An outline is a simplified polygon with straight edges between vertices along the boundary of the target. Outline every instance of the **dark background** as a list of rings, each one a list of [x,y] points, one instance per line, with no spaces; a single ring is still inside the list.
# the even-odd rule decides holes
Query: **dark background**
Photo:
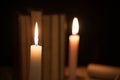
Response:
[[[79,2],[75,0],[57,0],[59,1],[48,0],[50,1],[46,0],[42,1],[38,0],[18,0],[14,1],[10,0],[11,1],[4,1],[6,0],[2,1],[1,12],[0,30],[1,34],[1,47],[0,62],[0,66],[13,66],[14,62],[12,58],[16,56],[14,52],[16,50],[15,47],[18,47],[17,42],[16,43],[18,36],[15,36],[15,32],[17,34],[16,28],[15,28],[14,24],[16,24],[14,20],[16,13],[20,11],[22,12],[26,12],[26,10],[33,9],[42,9],[44,13],[65,13],[67,18],[68,28],[69,26],[68,31],[66,34],[66,39],[68,39],[68,37],[71,33],[71,26],[72,20],[74,16],[78,17],[80,25],[80,35],[81,39],[79,47],[78,64],[78,66],[85,65],[86,65],[91,62],[97,63],[108,64],[106,65],[120,66],[119,57],[117,52],[112,52],[113,46],[112,48],[113,42],[112,29],[114,24],[113,19],[114,21],[112,11],[113,10],[112,3],[111,1],[101,0],[94,1],[88,0],[80,0]],[[69,65],[67,64],[68,54],[68,50],[66,50],[66,64],[64,65]],[[68,44],[66,41],[66,46],[68,46]]]

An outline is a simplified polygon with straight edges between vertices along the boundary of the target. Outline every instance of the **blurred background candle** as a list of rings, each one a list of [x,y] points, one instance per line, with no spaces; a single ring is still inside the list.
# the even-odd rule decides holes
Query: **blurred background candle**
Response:
[[[77,61],[78,49],[80,37],[81,36],[77,35],[77,34],[79,30],[79,23],[77,18],[75,17],[74,17],[72,25],[72,35],[69,36],[69,80],[76,80],[75,77],[76,79],[76,75]]]
[[[42,54],[41,56],[42,52],[42,46],[38,45],[38,23],[36,22],[35,26],[35,30],[34,39],[35,45],[31,45],[30,52],[30,79],[28,80],[41,80],[41,60],[42,56],[41,58]]]

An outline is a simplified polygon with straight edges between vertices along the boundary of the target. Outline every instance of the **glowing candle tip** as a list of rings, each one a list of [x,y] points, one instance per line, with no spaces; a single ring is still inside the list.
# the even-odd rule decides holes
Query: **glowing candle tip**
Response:
[[[72,34],[77,34],[79,30],[79,23],[77,17],[74,17],[72,25]]]
[[[36,21],[35,28],[34,39],[35,45],[38,45],[38,23]]]

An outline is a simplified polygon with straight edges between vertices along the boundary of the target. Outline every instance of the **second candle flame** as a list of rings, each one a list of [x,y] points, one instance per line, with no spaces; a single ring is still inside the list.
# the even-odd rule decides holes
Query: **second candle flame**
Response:
[[[34,40],[35,45],[38,45],[38,23],[36,21],[35,27]]]
[[[77,34],[79,30],[79,23],[77,17],[74,17],[72,25],[72,34]]]

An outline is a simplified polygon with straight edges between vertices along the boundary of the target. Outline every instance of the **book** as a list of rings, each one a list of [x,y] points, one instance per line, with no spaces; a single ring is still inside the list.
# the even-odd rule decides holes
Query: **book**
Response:
[[[67,28],[66,17],[64,14],[43,14],[43,26],[42,24],[43,32],[42,38],[43,40],[43,80],[63,80],[64,78],[64,70],[65,54],[65,36]]]
[[[31,21],[31,16],[30,15],[26,15],[25,17],[26,21],[26,29],[27,27],[26,32],[26,36],[27,40],[26,45],[27,49],[26,54],[27,52],[26,57],[26,72],[27,76],[26,74],[26,80],[29,80],[29,76],[30,70],[29,72],[30,68],[30,46],[32,43],[32,35],[31,37],[32,33],[32,28],[31,24],[32,26]]]
[[[59,54],[60,46],[59,45],[60,41],[59,30],[60,25],[59,24],[59,15],[55,14],[51,16],[51,61],[52,59],[51,64],[51,72],[52,72],[51,76],[51,80],[59,80],[59,69],[60,65],[59,58],[60,57]]]
[[[50,80],[51,72],[50,68],[51,62],[51,19],[50,21],[51,16],[49,15],[43,15],[43,19],[41,20],[43,20],[42,25],[43,23],[43,33],[42,37],[43,47],[43,55],[42,64],[43,62],[42,66],[43,80]]]
[[[26,20],[25,22],[25,16],[23,15],[19,15],[19,30],[20,44],[20,50],[21,62],[20,60],[21,64],[21,76],[22,80],[26,80],[26,49],[27,51],[26,42],[26,34],[25,36],[26,32],[25,34],[26,30],[26,24],[25,26],[26,22],[25,24]]]
[[[32,29],[30,28],[32,27],[31,24],[31,19],[30,15],[19,14],[18,18],[19,26],[19,37],[20,41],[19,39],[20,43],[19,42],[20,46],[20,60],[21,68],[20,66],[21,70],[21,77],[22,79],[20,80],[28,80],[29,72],[29,63],[30,51],[31,37],[31,33]]]
[[[59,14],[52,14],[51,17],[51,65],[52,63],[51,68],[51,79],[54,80],[63,80],[64,76],[63,74],[64,72],[64,63],[65,59],[64,61],[65,51],[65,34],[66,22],[65,15]]]
[[[67,51],[64,51],[68,48],[65,47],[66,45],[65,46],[66,42],[66,38],[67,26],[66,15],[64,14],[60,14],[60,70],[59,68],[60,74],[60,80],[64,80],[65,74],[64,76],[65,68],[65,52]]]

